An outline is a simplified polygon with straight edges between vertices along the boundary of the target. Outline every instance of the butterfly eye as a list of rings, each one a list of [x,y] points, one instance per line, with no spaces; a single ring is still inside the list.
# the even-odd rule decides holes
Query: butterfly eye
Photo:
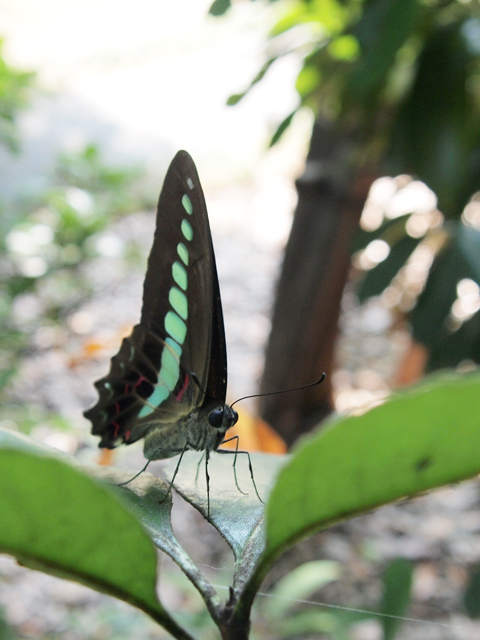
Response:
[[[216,428],[221,428],[223,425],[224,411],[224,407],[217,407],[209,413],[208,420],[210,425]]]
[[[210,412],[208,418],[209,424],[215,428],[223,428],[228,429],[234,425],[235,425],[238,420],[238,413],[233,409],[227,405],[217,407]]]

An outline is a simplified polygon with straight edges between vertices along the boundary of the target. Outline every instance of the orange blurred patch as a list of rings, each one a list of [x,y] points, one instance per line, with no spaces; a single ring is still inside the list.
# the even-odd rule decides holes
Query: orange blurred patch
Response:
[[[283,454],[287,452],[287,448],[285,443],[281,437],[263,420],[257,416],[253,416],[246,411],[238,409],[239,422],[227,432],[227,439],[237,435],[239,436],[239,449],[246,450],[251,452],[256,451],[277,454]],[[225,444],[222,448],[236,449],[236,441],[234,440]]]
[[[74,368],[79,365],[83,364],[85,361],[89,361],[101,357],[103,352],[121,348],[120,347],[121,343],[124,338],[131,334],[132,329],[132,325],[125,325],[121,330],[110,336],[102,340],[97,337],[93,337],[89,338],[84,341],[80,350],[74,355],[70,357],[68,364],[69,368]]]
[[[428,359],[428,351],[423,345],[412,340],[409,348],[398,367],[394,382],[394,387],[399,387],[415,383],[417,381],[424,375],[426,366]]]
[[[87,359],[92,359],[94,358],[105,349],[106,345],[104,343],[94,340],[89,340],[83,344],[82,349],[81,355]]]
[[[105,448],[101,449],[98,461],[98,464],[102,466],[111,466],[113,463],[114,455],[114,451],[111,449],[110,449]]]

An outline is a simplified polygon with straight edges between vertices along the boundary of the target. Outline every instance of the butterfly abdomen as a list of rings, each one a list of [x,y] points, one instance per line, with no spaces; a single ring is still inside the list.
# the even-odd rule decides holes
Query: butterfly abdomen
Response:
[[[204,450],[213,451],[217,449],[224,438],[225,432],[230,425],[225,425],[224,429],[213,428],[208,422],[208,412],[202,409],[190,413],[174,424],[166,425],[160,429],[152,429],[145,436],[144,454],[147,459],[152,460],[165,459],[181,453],[185,450],[203,451]]]

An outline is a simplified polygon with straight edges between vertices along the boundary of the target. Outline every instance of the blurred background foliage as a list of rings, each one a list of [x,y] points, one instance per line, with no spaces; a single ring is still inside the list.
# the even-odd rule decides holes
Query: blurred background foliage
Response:
[[[16,420],[16,424],[27,431],[45,417],[58,428],[67,426],[61,417],[23,403],[22,398],[10,393],[8,387],[24,358],[40,348],[39,333],[66,325],[67,318],[92,295],[92,281],[87,266],[113,248],[105,246],[113,241],[103,233],[120,217],[144,208],[153,208],[153,200],[145,193],[141,169],[112,168],[104,165],[98,146],[91,144],[76,154],[62,155],[58,158],[48,186],[44,191],[9,204],[8,215],[3,215],[0,230],[0,336],[0,419]],[[35,74],[17,71],[0,57],[0,143],[12,153],[21,153],[21,144],[16,125],[19,111],[27,107],[36,90],[34,82]],[[122,259],[141,268],[143,252],[131,240],[122,249]]]
[[[335,262],[348,244],[355,268],[337,284],[340,290],[353,275],[360,302],[377,295],[398,320],[406,319],[415,343],[422,352],[420,369],[398,375],[406,383],[426,371],[480,361],[480,189],[480,14],[479,2],[421,0],[277,0],[280,15],[270,32],[265,63],[244,91],[229,97],[231,106],[243,99],[281,57],[292,55],[301,60],[296,82],[298,106],[281,121],[269,144],[276,144],[300,109],[310,109],[321,126],[314,127],[305,175],[312,181],[325,181],[325,169],[312,179],[315,161],[333,167],[328,178],[332,192],[340,186],[347,200],[359,195],[364,214],[357,210],[357,233],[349,233],[340,203],[336,225],[344,227],[344,244],[334,246],[338,256],[324,257],[324,264]],[[279,301],[289,299],[300,283],[295,277],[306,279],[298,261],[290,260],[287,247],[262,388],[275,388],[282,379],[277,366],[281,354],[275,334],[285,334]],[[318,284],[304,291],[310,305],[318,297],[318,308],[328,309],[327,293],[317,273]],[[316,406],[329,405],[313,415],[318,419],[331,409],[331,402],[314,389],[298,401]],[[299,252],[293,235],[305,233],[304,224],[314,225],[302,211],[302,189],[299,187],[298,224],[289,241],[292,252]],[[314,357],[332,370],[334,356],[320,347],[313,349]],[[218,17],[230,11],[230,0],[216,0],[209,10]],[[327,131],[334,136],[331,155],[319,150]],[[277,417],[270,400],[263,404],[263,416],[275,424]],[[401,174],[397,181],[385,180],[368,195],[376,177]],[[319,319],[306,341],[313,345],[316,332],[326,332]],[[421,180],[430,190],[430,198],[425,199],[414,180]],[[337,292],[338,303],[328,322],[337,324],[341,301]],[[305,351],[303,370],[314,374]],[[294,353],[280,367],[291,370]],[[348,150],[338,159],[334,151],[344,146]],[[390,206],[393,197],[399,206]]]
[[[89,298],[93,291],[89,268],[96,259],[112,251],[111,245],[114,240],[104,233],[119,217],[154,204],[135,188],[142,179],[139,169],[114,169],[103,165],[98,147],[90,145],[76,155],[59,157],[49,189],[27,201],[17,202],[11,219],[13,223],[0,240],[1,262],[0,330],[2,335],[0,386],[0,397],[3,406],[2,413],[10,415],[13,408],[6,387],[17,371],[23,357],[30,355],[42,346],[41,334],[66,325],[68,317]],[[139,249],[132,240],[121,249],[123,259],[141,268],[144,251]],[[23,407],[23,423],[25,427],[39,419],[38,413],[25,422],[27,407]]]
[[[29,105],[29,96],[34,82],[35,74],[32,72],[26,72],[18,70],[7,64],[3,56],[3,41],[0,37],[0,144],[7,146],[12,151],[19,151],[19,143],[16,125],[17,113]]]

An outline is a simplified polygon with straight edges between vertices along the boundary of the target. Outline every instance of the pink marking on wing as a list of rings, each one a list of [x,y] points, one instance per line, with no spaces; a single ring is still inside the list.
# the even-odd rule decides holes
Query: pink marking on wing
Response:
[[[141,375],[137,381],[134,386],[135,390],[143,381],[146,381],[146,377],[145,379],[144,376]]]
[[[177,394],[176,393],[175,399],[179,402],[181,401],[189,383],[189,377],[187,373],[185,376],[184,382],[181,388]]]
[[[117,438],[119,434],[120,429],[120,425],[119,424],[114,422],[113,424],[115,428],[114,433],[114,438]]]
[[[128,442],[129,438],[130,440],[131,430],[128,430],[124,435],[124,442]]]
[[[130,393],[129,392],[130,383],[128,383],[125,385],[124,392],[126,394]]]

